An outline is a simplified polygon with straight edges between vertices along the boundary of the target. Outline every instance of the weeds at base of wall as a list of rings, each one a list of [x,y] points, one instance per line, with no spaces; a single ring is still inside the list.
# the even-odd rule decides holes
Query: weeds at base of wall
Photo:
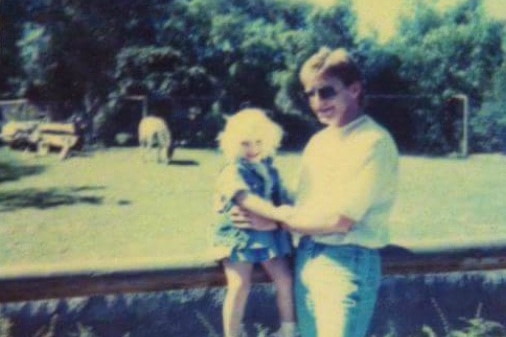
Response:
[[[483,305],[480,303],[477,308],[475,316],[469,319],[461,318],[460,320],[463,324],[463,326],[458,328],[452,326],[447,316],[435,298],[431,298],[431,302],[440,320],[444,330],[444,334],[440,335],[436,333],[434,328],[424,324],[421,329],[408,337],[506,337],[506,328],[501,324],[497,322],[485,319],[481,315]],[[396,331],[394,326],[391,326],[388,333],[384,337],[406,337],[404,336],[400,336]],[[371,336],[374,337],[380,337],[378,336]]]
[[[10,334],[12,326],[12,322],[8,319],[4,317],[0,316],[0,337],[10,337]]]
[[[58,315],[53,315],[49,323],[38,330],[32,337],[56,337],[55,328],[58,322]],[[0,316],[0,337],[12,337],[12,329],[13,325],[10,319]],[[97,337],[93,332],[92,328],[84,326],[78,322],[75,332],[72,333],[68,336],[77,337]],[[128,337],[127,335],[123,337]]]
[[[438,336],[432,327],[427,326],[423,326],[421,330],[410,336],[399,336],[396,332],[394,327],[384,336],[370,336],[373,337],[506,337],[506,330],[504,326],[496,322],[487,320],[480,317],[475,317],[470,319],[462,319],[465,324],[463,328],[457,329],[451,329],[442,336]],[[46,326],[44,326],[31,337],[56,337],[55,332],[55,327],[58,321],[58,315],[54,315]],[[98,337],[93,331],[91,327],[84,326],[78,323],[75,331],[68,336],[75,337]],[[0,316],[0,337],[14,337],[11,335],[12,329],[12,322],[7,318]],[[197,317],[204,325],[208,326],[209,331],[207,337],[218,337],[221,335],[210,325],[204,324],[207,320],[202,313],[197,313]],[[255,324],[255,328],[256,332],[254,337],[269,337],[271,333],[269,329],[260,324]],[[130,333],[126,333],[123,337],[130,337]]]
[[[393,327],[385,336],[370,336],[373,337],[506,337],[506,331],[503,325],[496,322],[487,320],[480,318],[473,318],[471,319],[464,319],[465,326],[463,328],[451,330],[449,332],[439,336],[432,327],[425,325],[418,331],[409,336],[399,336]]]

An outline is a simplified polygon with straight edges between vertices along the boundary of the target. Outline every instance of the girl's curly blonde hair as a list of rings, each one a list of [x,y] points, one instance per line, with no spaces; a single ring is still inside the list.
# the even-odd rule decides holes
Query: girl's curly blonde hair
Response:
[[[258,139],[262,141],[262,159],[273,156],[280,145],[283,134],[282,128],[268,117],[263,110],[256,108],[248,108],[239,111],[231,117],[226,118],[226,124],[224,130],[218,135],[219,147],[229,161],[233,161],[239,159],[241,152],[241,142],[247,140],[256,140]]]

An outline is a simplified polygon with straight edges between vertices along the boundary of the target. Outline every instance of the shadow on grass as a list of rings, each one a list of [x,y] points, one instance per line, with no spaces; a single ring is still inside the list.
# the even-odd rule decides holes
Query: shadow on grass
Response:
[[[26,176],[34,175],[42,173],[45,169],[45,167],[41,165],[21,165],[13,163],[0,162],[0,183],[10,181],[14,181],[18,180],[23,177]]]
[[[199,164],[199,162],[192,160],[171,160],[169,164],[169,165],[180,166],[198,166]]]
[[[26,208],[46,209],[61,206],[67,206],[77,204],[101,205],[103,201],[103,197],[84,195],[80,195],[80,192],[85,192],[105,189],[101,186],[84,186],[82,187],[63,187],[43,189],[36,189],[32,188],[0,192],[0,212],[6,212]]]

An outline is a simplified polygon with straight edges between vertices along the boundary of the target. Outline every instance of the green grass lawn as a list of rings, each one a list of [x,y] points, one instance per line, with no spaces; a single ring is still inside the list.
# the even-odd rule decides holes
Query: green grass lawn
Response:
[[[209,150],[180,149],[176,151],[174,164],[168,166],[142,162],[136,148],[121,148],[99,151],[60,162],[55,154],[38,159],[31,153],[14,152],[0,147],[0,268],[5,274],[23,272],[44,272],[66,270],[161,266],[171,263],[206,260],[208,229],[213,220],[211,202],[214,182],[222,163],[222,158],[217,152]],[[506,157],[498,155],[471,156],[468,160],[402,157],[399,196],[391,221],[392,243],[423,250],[431,246],[446,248],[478,244],[500,244],[506,241]],[[294,180],[299,159],[299,153],[285,153],[278,156],[277,163],[287,182]]]

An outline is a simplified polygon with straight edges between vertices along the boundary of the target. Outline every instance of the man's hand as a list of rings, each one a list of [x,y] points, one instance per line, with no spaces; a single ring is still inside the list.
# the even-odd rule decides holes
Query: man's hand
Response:
[[[250,223],[253,229],[260,231],[270,231],[275,230],[279,228],[277,223],[274,221],[255,214],[253,213],[249,213],[249,215]]]
[[[229,212],[229,216],[235,227],[239,228],[248,229],[252,229],[260,231],[271,231],[277,229],[278,225],[272,220],[268,219],[247,211],[243,209],[238,206],[234,206]]]
[[[249,216],[247,211],[242,209],[238,206],[233,206],[228,212],[228,214],[231,220],[235,227],[242,228],[252,228],[251,224],[250,223]]]

